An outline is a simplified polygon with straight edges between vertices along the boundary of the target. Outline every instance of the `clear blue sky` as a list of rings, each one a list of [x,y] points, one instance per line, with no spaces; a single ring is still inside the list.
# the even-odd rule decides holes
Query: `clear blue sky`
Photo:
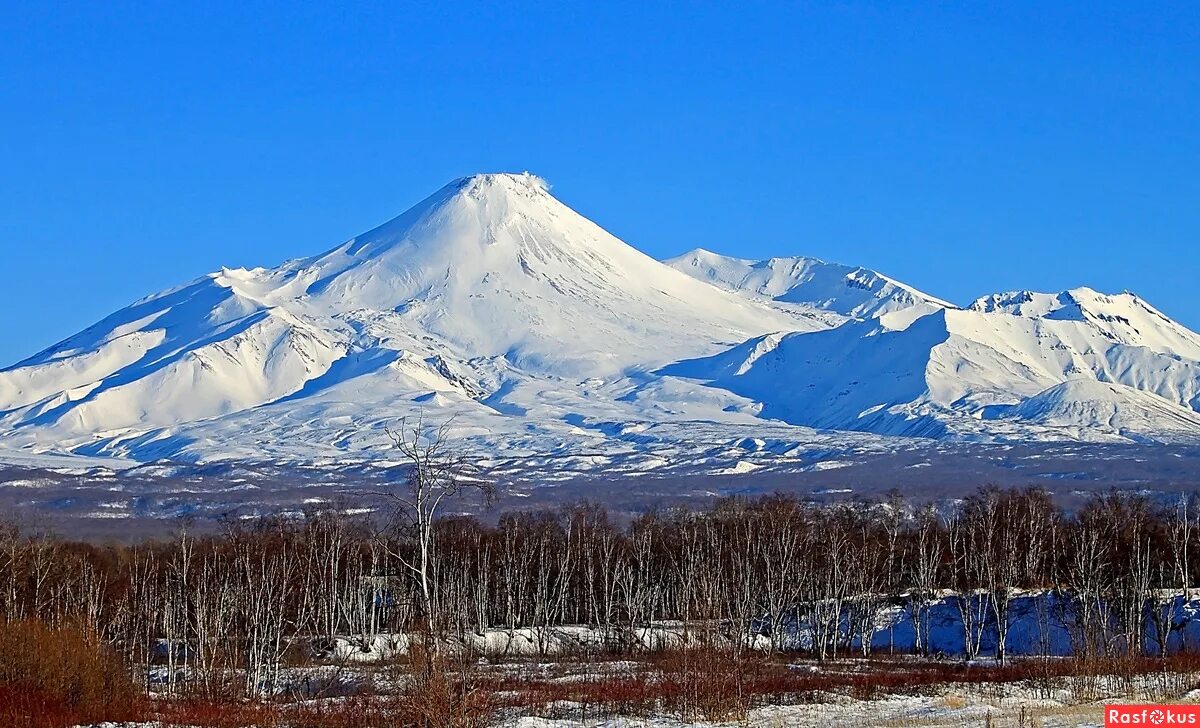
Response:
[[[265,265],[323,250],[398,213],[453,177],[479,171],[533,171],[549,179],[559,197],[629,242],[660,258],[697,246],[748,257],[805,254],[872,267],[954,302],[1013,288],[1133,290],[1193,328],[1200,327],[1196,251],[1200,220],[1200,15],[1194,3],[1111,2],[754,4],[733,9],[713,3],[375,4],[351,8],[213,1],[185,10],[173,3],[8,3],[0,30],[0,364],[11,364],[139,297],[226,265]]]

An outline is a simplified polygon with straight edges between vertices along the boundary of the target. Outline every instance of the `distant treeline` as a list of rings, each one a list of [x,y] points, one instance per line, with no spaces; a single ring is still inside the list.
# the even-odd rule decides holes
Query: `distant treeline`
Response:
[[[677,620],[729,636],[754,630],[775,649],[795,649],[781,625],[804,624],[812,636],[805,650],[822,659],[854,649],[868,655],[881,609],[887,603],[904,605],[919,652],[927,642],[929,605],[947,593],[974,596],[957,599],[966,654],[975,655],[986,634],[1003,655],[1018,589],[1056,590],[1070,609],[1073,648],[1077,654],[1154,649],[1147,639],[1146,621],[1172,630],[1181,601],[1165,597],[1193,587],[1200,570],[1200,511],[1192,494],[1166,506],[1137,494],[1117,492],[1095,496],[1076,512],[1065,513],[1045,491],[984,488],[947,510],[933,503],[910,503],[897,493],[883,500],[818,506],[787,495],[722,501],[705,510],[656,510],[619,526],[600,505],[585,503],[559,511],[504,513],[493,526],[470,516],[432,519],[426,550],[419,529],[386,526],[331,510],[314,510],[305,517],[230,522],[215,536],[181,532],[171,540],[115,547],[73,542],[44,533],[24,533],[16,523],[0,528],[0,617],[88,627],[133,664],[177,663],[214,676],[227,667],[243,667],[247,691],[269,683],[296,639],[406,631],[450,635],[507,627],[533,629],[579,623],[618,635],[657,620]],[[165,640],[187,649],[162,649]]]

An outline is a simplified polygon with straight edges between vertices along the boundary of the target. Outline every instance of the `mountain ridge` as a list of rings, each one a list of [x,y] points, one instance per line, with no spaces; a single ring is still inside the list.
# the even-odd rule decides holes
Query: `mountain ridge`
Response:
[[[632,467],[639,473],[670,466],[660,452],[724,468],[745,449],[735,443],[771,430],[794,456],[829,445],[828,429],[856,448],[903,448],[910,437],[989,441],[1094,440],[1138,442],[1200,440],[1191,416],[1200,408],[1200,337],[1131,294],[1106,295],[1083,287],[1052,295],[1019,291],[982,297],[964,309],[869,269],[798,256],[752,261],[697,249],[659,263],[556,200],[543,179],[527,173],[475,175],[452,181],[398,216],[319,254],[293,259],[273,268],[226,268],[142,299],[0,373],[0,449],[147,459],[168,457],[199,461],[252,455],[298,459],[385,458],[384,425],[416,411],[454,423],[454,437],[483,453],[613,452],[615,457],[579,458],[579,467]],[[1107,383],[1104,387],[1063,383],[1081,379]]]

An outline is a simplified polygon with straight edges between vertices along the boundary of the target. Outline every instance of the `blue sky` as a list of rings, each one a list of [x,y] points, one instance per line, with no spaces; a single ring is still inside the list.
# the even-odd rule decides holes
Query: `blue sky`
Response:
[[[532,171],[547,178],[560,198],[643,251],[662,258],[698,246],[747,257],[804,254],[872,267],[956,303],[1015,288],[1133,290],[1194,329],[1200,327],[1200,303],[1193,291],[1200,212],[1200,13],[1189,3],[865,3],[733,4],[446,3],[307,6],[215,1],[188,8],[170,3],[11,3],[0,32],[0,364],[9,364],[81,329],[136,298],[223,266],[263,265],[318,252],[397,214],[452,178],[478,171]]]

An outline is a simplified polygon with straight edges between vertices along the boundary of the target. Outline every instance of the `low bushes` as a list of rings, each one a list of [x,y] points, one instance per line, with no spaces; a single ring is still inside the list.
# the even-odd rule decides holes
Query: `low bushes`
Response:
[[[90,630],[73,625],[53,626],[37,621],[0,621],[0,725],[13,728],[53,728],[103,720],[119,720],[136,716],[144,700],[119,656]]]

